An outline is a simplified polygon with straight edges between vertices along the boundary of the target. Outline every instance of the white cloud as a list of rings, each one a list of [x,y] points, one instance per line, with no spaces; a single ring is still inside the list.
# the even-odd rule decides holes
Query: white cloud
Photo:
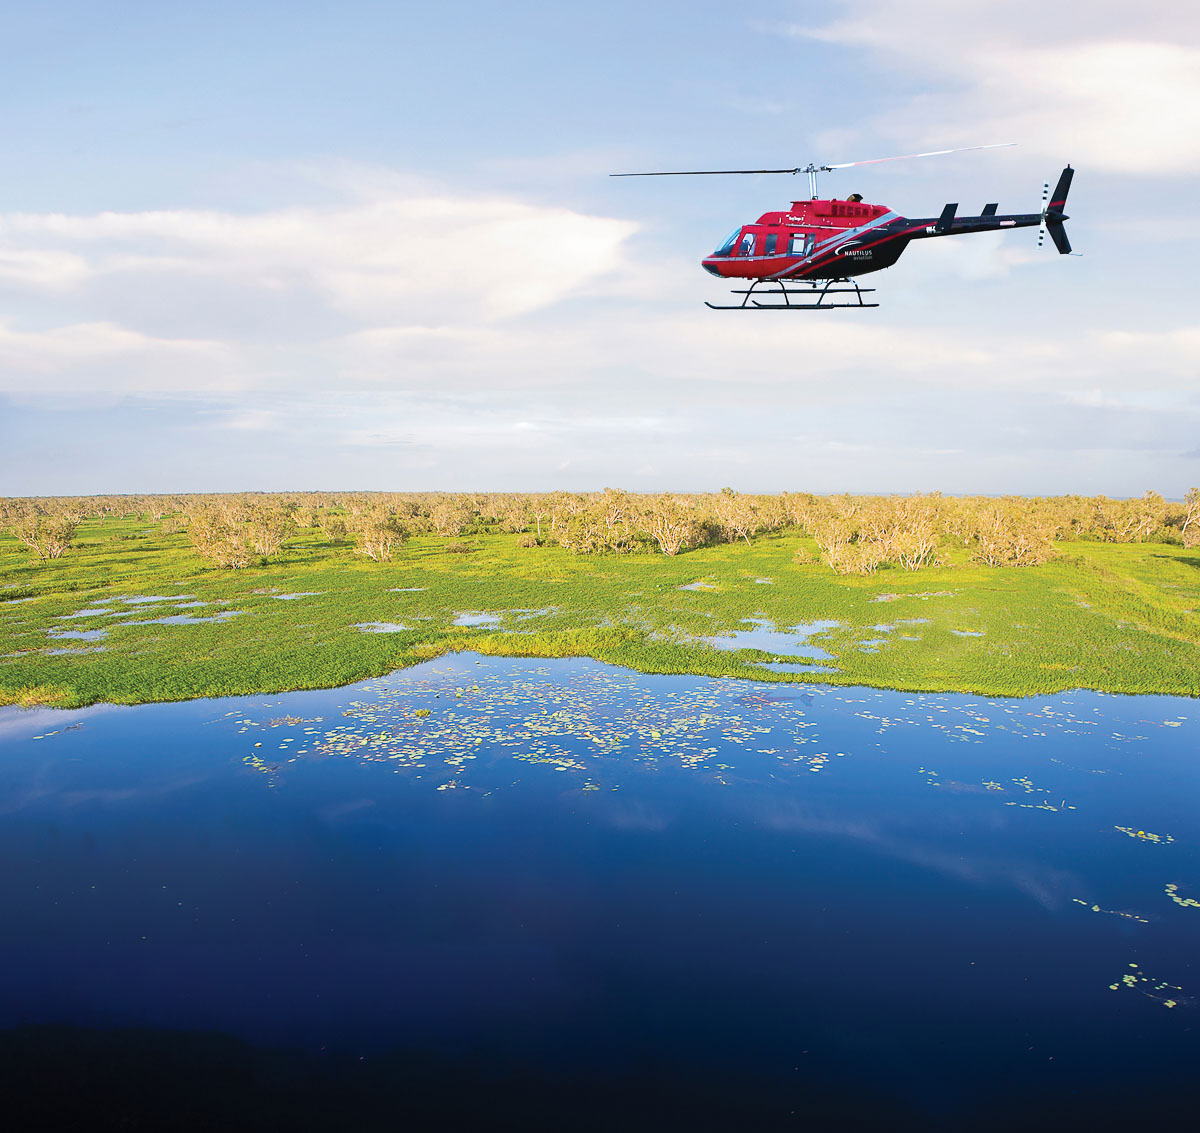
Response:
[[[9,247],[0,249],[0,281],[10,282],[19,286],[54,292],[61,292],[77,286],[91,274],[86,258],[69,252],[51,249]]]
[[[1194,10],[1152,2],[1134,8],[1108,0],[1090,4],[1083,15],[1066,4],[1055,9],[1027,0],[978,0],[966,6],[946,0],[912,0],[904,4],[866,0],[853,17],[826,24],[795,24],[785,30],[798,38],[864,48],[898,72],[921,74],[926,87],[940,79],[940,89],[928,89],[877,117],[875,130],[903,141],[946,145],[1015,140],[1040,155],[1097,169],[1150,176],[1191,174],[1200,171],[1200,149],[1192,141],[1200,130],[1200,20]]]
[[[477,319],[492,322],[537,310],[584,289],[623,267],[622,244],[638,227],[632,222],[512,201],[464,196],[391,197],[361,199],[335,207],[291,208],[249,215],[193,210],[98,214],[89,216],[14,214],[0,217],[0,280],[25,288],[67,290],[89,282],[127,290],[154,285],[156,279],[192,282],[202,295],[203,284],[232,285],[264,294],[289,290],[311,290],[337,312],[360,322],[389,324],[414,312],[431,314],[450,302]]]
[[[264,409],[232,412],[224,422],[224,427],[231,430],[247,432],[277,431],[283,428],[281,417],[278,412]]]
[[[192,390],[198,385],[210,389],[229,389],[239,387],[239,372],[231,354],[221,343],[197,340],[170,340],[147,336],[110,323],[82,323],[62,326],[43,331],[24,331],[0,321],[0,392],[33,395],[70,391],[110,393],[114,383],[120,390],[150,393]]]

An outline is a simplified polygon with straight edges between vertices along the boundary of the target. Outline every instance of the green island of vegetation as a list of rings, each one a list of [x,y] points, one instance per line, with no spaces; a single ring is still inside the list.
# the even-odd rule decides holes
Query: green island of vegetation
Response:
[[[103,701],[124,704],[341,686],[459,650],[537,657],[587,656],[642,671],[999,695],[1047,693],[1078,687],[1114,692],[1200,695],[1200,491],[1173,505],[1152,491],[1139,499],[899,497],[719,494],[642,496],[611,490],[589,495],[322,493],[12,499],[0,504],[0,703],[75,707]],[[729,648],[753,625],[784,632],[758,640],[765,648]],[[794,657],[793,644],[816,646],[828,657]]]

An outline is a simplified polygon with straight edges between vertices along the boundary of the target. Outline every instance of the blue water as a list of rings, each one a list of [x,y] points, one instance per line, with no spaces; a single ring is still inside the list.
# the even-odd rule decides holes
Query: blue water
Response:
[[[850,1113],[867,1095],[922,1124],[958,1126],[980,1107],[1060,1106],[1079,1119],[1091,1104],[1145,1106],[1191,1081],[1200,1047],[1200,902],[1198,712],[1192,700],[1074,693],[1018,700],[639,675],[586,660],[538,661],[458,656],[340,690],[72,712],[0,710],[0,909],[0,1027],[46,1023],[216,1032],[255,1044],[375,1060],[400,1047],[455,1067],[461,1058],[503,1058],[538,1067],[545,1082],[612,1082],[650,1067],[661,1081],[753,1083],[756,1099],[779,1099],[781,1128],[816,1090],[839,1091]]]
[[[752,618],[742,621],[753,628],[700,639],[720,650],[758,649],[783,656],[800,657],[823,660],[833,660],[833,655],[819,647],[808,643],[808,638],[815,634],[823,633],[840,625],[837,621],[815,621],[811,623],[801,624],[781,630],[765,619]],[[814,671],[809,668],[795,671]]]

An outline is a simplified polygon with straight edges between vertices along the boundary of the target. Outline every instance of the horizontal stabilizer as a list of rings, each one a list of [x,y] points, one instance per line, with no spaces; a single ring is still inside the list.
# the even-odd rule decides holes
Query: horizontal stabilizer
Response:
[[[958,203],[948,203],[943,209],[934,227],[936,233],[941,234],[948,233],[951,229],[958,207]]]
[[[984,217],[992,216],[996,215],[998,208],[998,203],[989,203],[984,206],[980,215]]]

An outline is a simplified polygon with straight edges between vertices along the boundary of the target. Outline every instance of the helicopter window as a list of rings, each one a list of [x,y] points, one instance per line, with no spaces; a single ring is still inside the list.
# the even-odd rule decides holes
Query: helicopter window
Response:
[[[741,232],[740,227],[732,231],[714,253],[717,256],[729,255],[731,252]]]
[[[737,254],[744,256],[752,256],[754,252],[755,241],[755,237],[753,233],[747,233],[742,237]]]
[[[776,234],[770,234],[765,237],[765,242],[764,255],[769,256],[776,254],[777,238]]]
[[[811,253],[815,239],[811,234],[797,233],[792,233],[789,251],[789,255],[807,255]]]

